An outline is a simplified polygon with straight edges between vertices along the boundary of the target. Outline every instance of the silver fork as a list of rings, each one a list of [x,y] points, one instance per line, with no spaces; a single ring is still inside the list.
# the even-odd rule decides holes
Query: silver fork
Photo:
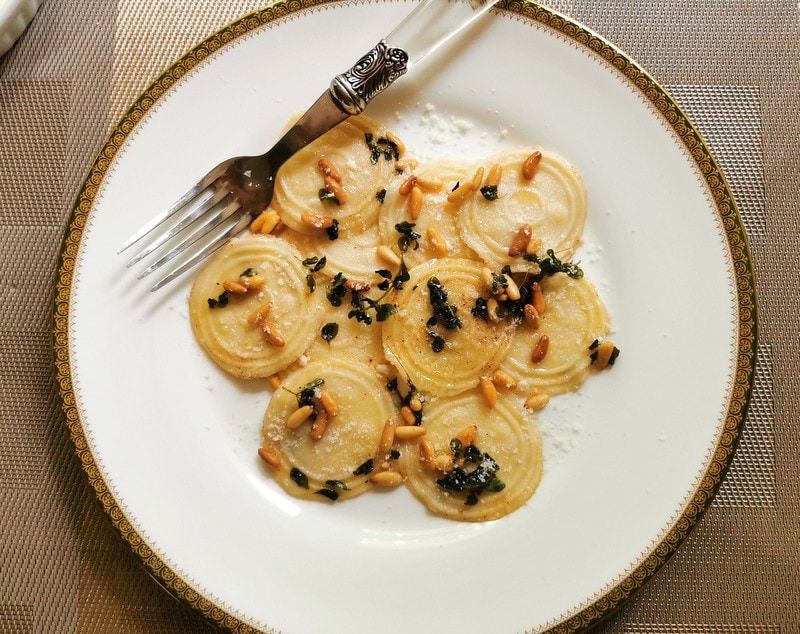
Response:
[[[127,263],[128,268],[150,255],[159,258],[138,275],[139,280],[171,263],[179,264],[150,288],[151,292],[159,289],[195,266],[218,249],[229,239],[245,229],[270,203],[276,174],[281,165],[297,151],[349,117],[361,113],[372,99],[419,61],[488,11],[498,0],[424,0],[385,38],[366,54],[349,70],[335,77],[328,88],[288,132],[265,155],[230,158],[216,166],[166,211],[151,220],[120,247],[117,253],[121,253],[152,233],[152,241]]]

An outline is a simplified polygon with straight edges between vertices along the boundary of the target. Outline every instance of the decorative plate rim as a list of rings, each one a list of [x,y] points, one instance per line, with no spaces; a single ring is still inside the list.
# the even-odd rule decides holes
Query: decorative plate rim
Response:
[[[664,87],[626,54],[599,35],[570,18],[530,0],[501,0],[496,9],[516,18],[548,28],[552,33],[590,51],[615,70],[633,90],[637,91],[679,139],[711,193],[727,243],[736,283],[736,356],[724,425],[706,470],[679,517],[665,529],[663,538],[613,587],[546,631],[560,633],[583,631],[605,619],[651,579],[683,543],[709,507],[728,470],[739,441],[752,391],[756,359],[757,305],[755,277],[747,237],[727,180],[700,134]],[[281,0],[247,14],[216,31],[179,58],[150,84],[116,124],[91,166],[71,212],[60,252],[53,307],[53,339],[55,370],[62,409],[78,459],[99,502],[114,527],[156,582],[177,599],[214,624],[233,632],[247,633],[260,631],[202,595],[168,566],[133,527],[104,479],[87,441],[73,387],[69,335],[69,316],[77,259],[87,222],[102,183],[118,153],[137,125],[180,80],[221,48],[295,13],[340,2],[336,0]]]

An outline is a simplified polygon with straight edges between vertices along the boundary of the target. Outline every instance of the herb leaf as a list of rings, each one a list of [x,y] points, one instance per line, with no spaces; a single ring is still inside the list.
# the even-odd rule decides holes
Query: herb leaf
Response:
[[[374,464],[373,459],[369,459],[354,470],[353,474],[357,476],[366,475],[372,472],[374,468]]]
[[[541,258],[534,254],[523,256],[526,261],[532,262],[538,265],[542,276],[551,276],[557,273],[564,273],[574,279],[578,279],[582,278],[584,274],[578,263],[568,262],[563,262],[557,257],[552,249],[547,249],[547,257]]]
[[[208,298],[208,304],[210,309],[217,308],[223,308],[228,305],[229,301],[229,296],[227,291],[223,291],[216,299],[212,298]]]
[[[301,471],[294,467],[290,471],[290,478],[299,486],[303,488],[308,489],[309,485],[307,476]]]
[[[333,224],[329,227],[325,229],[326,234],[327,234],[330,241],[333,241],[339,238],[339,223],[337,219],[333,219]]]
[[[420,234],[413,230],[416,224],[404,221],[395,225],[396,231],[401,234],[401,235],[397,242],[399,248],[402,253],[406,253],[409,247],[413,245],[413,250],[417,250],[419,247]]]
[[[314,492],[316,494],[321,495],[327,498],[332,501],[336,501],[339,496],[338,492],[332,489],[322,488]]]
[[[318,196],[320,201],[324,203],[329,203],[337,205],[335,206],[340,206],[340,202],[338,198],[331,192],[325,188],[321,188],[318,192]]]
[[[480,192],[486,200],[491,201],[495,201],[498,197],[498,193],[497,186],[493,185],[487,185],[480,188]]]
[[[335,338],[339,330],[339,324],[335,322],[331,322],[324,325],[321,329],[321,335],[322,339],[328,342]]]

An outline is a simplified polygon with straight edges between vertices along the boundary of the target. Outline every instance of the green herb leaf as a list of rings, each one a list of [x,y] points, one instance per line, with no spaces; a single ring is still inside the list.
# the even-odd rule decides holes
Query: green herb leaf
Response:
[[[333,480],[327,480],[326,483],[330,487],[346,491],[349,490],[348,486],[339,480],[331,479]]]
[[[395,225],[396,231],[401,234],[401,235],[397,243],[401,253],[406,253],[409,247],[413,245],[413,250],[417,250],[419,247],[419,241],[421,235],[413,230],[416,224],[405,221]]]
[[[331,227],[326,228],[325,231],[328,236],[329,240],[333,241],[339,238],[339,223],[337,219],[333,219],[333,223]]]
[[[386,193],[386,189],[381,189],[376,193],[376,197],[378,201],[382,204],[383,204],[385,199]]]
[[[318,197],[321,202],[326,203],[334,204],[339,207],[341,203],[339,200],[333,193],[328,190],[324,188],[320,188],[318,192]]]
[[[582,278],[584,274],[578,263],[567,262],[563,262],[557,257],[552,249],[547,249],[547,257],[541,258],[534,254],[522,256],[527,261],[533,262],[538,265],[542,276],[551,276],[557,273],[564,273],[574,279],[578,279]]]
[[[321,329],[321,335],[322,339],[328,342],[335,338],[339,330],[339,324],[335,322],[331,322],[324,325]]]
[[[240,274],[240,277],[252,277],[258,275],[258,271],[253,268],[249,268]]]
[[[308,489],[309,485],[307,476],[301,471],[294,467],[290,471],[290,478],[299,486],[303,488]]]
[[[495,201],[498,197],[498,193],[497,186],[491,185],[487,185],[480,188],[480,192],[486,200],[491,201]]]
[[[381,322],[385,321],[391,316],[397,313],[397,309],[395,305],[388,303],[382,303],[384,304],[379,304],[375,307],[376,317],[376,321]]]
[[[228,305],[229,301],[229,296],[227,291],[223,291],[216,299],[212,298],[208,298],[208,304],[210,309],[217,308],[223,308]]]
[[[374,468],[374,464],[373,459],[369,459],[366,461],[355,470],[353,472],[354,475],[359,476],[366,475],[372,472]]]
[[[321,495],[327,498],[332,501],[336,501],[339,496],[338,492],[331,489],[323,488],[313,492],[316,494]]]
[[[471,314],[473,317],[488,321],[488,305],[486,299],[479,297],[475,300],[474,306],[471,310]]]

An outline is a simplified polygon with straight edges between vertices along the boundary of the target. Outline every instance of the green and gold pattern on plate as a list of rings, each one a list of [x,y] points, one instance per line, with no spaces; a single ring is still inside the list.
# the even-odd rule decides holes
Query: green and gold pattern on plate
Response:
[[[752,389],[757,337],[755,280],[747,238],[726,179],[702,137],[665,89],[631,59],[597,34],[548,8],[526,0],[502,0],[497,6],[500,12],[540,27],[592,53],[615,70],[657,112],[664,125],[673,131],[698,169],[713,199],[728,243],[736,282],[738,333],[736,367],[723,430],[707,469],[682,513],[634,569],[588,605],[552,624],[548,631],[560,634],[585,630],[610,614],[652,577],[675,552],[705,512],[724,478],[739,440]],[[333,0],[292,0],[277,2],[245,16],[217,31],[178,59],[146,89],[117,124],[95,160],[77,198],[61,248],[55,292],[53,320],[53,341],[56,376],[66,422],[81,465],[103,508],[117,530],[156,581],[171,594],[215,624],[231,632],[246,633],[259,631],[203,596],[156,555],[130,524],[102,477],[85,437],[70,372],[69,310],[76,259],[88,218],[98,191],[119,149],[152,107],[186,75],[221,48],[280,19],[305,10],[331,4]]]

